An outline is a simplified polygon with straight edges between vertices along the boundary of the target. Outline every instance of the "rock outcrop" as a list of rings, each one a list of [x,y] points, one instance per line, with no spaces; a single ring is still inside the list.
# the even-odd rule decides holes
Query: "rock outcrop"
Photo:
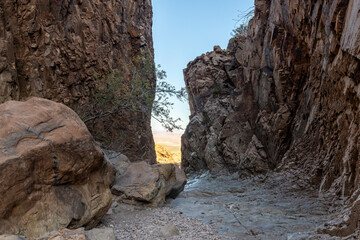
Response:
[[[167,197],[175,198],[183,190],[186,183],[186,177],[184,171],[174,164],[164,164],[150,165],[145,162],[138,162],[129,164],[124,173],[117,176],[113,186],[112,186],[111,190],[114,195],[119,196],[117,200],[123,202],[134,204],[139,203],[146,203],[155,206],[162,205]]]
[[[62,104],[39,98],[32,98],[25,102],[9,101],[0,106],[0,234],[20,234],[32,239],[42,236],[52,231],[65,228],[94,227],[110,207],[112,200],[110,185],[114,179],[115,171],[111,165],[105,161],[103,154],[84,124],[75,112]]]
[[[255,17],[250,21],[248,32],[231,39],[226,51],[216,47],[213,52],[202,55],[189,64],[184,72],[192,114],[190,123],[182,139],[182,165],[187,170],[211,169],[214,173],[226,169],[239,172],[245,175],[250,174],[264,173],[275,168],[279,171],[292,171],[296,177],[301,178],[318,187],[320,193],[331,192],[334,197],[350,197],[347,203],[350,207],[347,216],[324,231],[340,236],[345,236],[355,231],[360,225],[359,202],[360,173],[359,142],[359,110],[360,96],[359,83],[360,61],[360,19],[358,15],[360,8],[360,2],[353,0],[320,0],[312,1],[290,0],[255,0]]]
[[[159,164],[151,165],[148,163],[143,161],[141,162],[131,163],[127,157],[123,154],[112,151],[104,150],[106,160],[115,168],[116,174],[114,182],[112,183],[111,190],[114,195],[118,196],[117,201],[133,204],[144,203],[154,206],[158,206],[164,203],[166,198],[176,198],[181,191],[182,192],[187,181],[185,173],[177,164]]]
[[[145,82],[154,85],[155,81],[155,69],[143,74],[138,67],[139,58],[146,56],[149,66],[153,66],[152,19],[152,10],[151,1],[127,0],[129,1],[113,0],[109,1],[95,0],[86,1],[80,0],[65,0],[61,1],[43,0],[16,1],[10,0],[1,0],[0,5],[0,103],[9,100],[23,100],[31,96],[40,97],[63,103],[75,110],[86,123],[93,136],[107,148],[120,151],[127,155],[131,161],[142,160],[155,163],[154,143],[151,132],[150,123],[150,112],[137,112],[124,110],[111,114],[103,114],[112,111],[112,106],[102,106],[94,96],[97,88],[104,83],[100,81],[115,71],[120,73],[119,79],[125,86],[132,85],[134,75],[142,77]],[[99,119],[95,116],[104,116]]]

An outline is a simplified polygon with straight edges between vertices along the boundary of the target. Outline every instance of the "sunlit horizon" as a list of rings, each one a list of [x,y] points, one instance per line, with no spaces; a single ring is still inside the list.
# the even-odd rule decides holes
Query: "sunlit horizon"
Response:
[[[153,34],[156,64],[160,64],[167,73],[167,81],[179,89],[185,87],[183,75],[183,71],[189,62],[193,60],[198,56],[207,52],[212,51],[214,46],[218,45],[225,49],[232,35],[230,34],[235,27],[239,13],[244,12],[255,4],[253,0],[246,0],[242,1],[234,0],[221,1],[213,0],[199,0],[195,1],[185,0],[181,1],[153,0]],[[181,102],[173,97],[174,106],[171,113],[172,118],[181,118],[180,126],[185,129],[188,123],[190,112],[188,103]],[[166,133],[166,130],[157,121],[153,119],[152,124],[153,131]],[[180,133],[185,130],[178,130],[175,133]]]
[[[231,33],[235,26],[239,13],[244,12],[255,4],[253,0],[246,0],[242,1],[234,0],[221,1],[215,0],[200,0],[194,1],[186,0],[180,1],[158,0],[153,0],[153,36],[155,55],[155,63],[162,65],[161,69],[166,71],[167,75],[167,82],[173,85],[178,89],[185,87],[183,72],[189,62],[193,60],[197,57],[207,52],[212,51],[214,46],[219,45],[225,50],[231,37]],[[180,151],[181,145],[181,137],[189,121],[190,110],[188,102],[181,102],[175,98],[170,99],[174,104],[171,115],[174,119],[179,118],[181,119],[180,125],[184,130],[175,130],[173,134],[168,132],[156,120],[152,119],[152,127],[155,143],[163,146],[167,148],[172,152]]]

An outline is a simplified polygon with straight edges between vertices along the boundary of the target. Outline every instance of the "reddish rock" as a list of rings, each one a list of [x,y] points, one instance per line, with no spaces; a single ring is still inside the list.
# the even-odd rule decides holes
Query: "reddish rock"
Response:
[[[340,236],[347,236],[359,227],[360,216],[357,198],[360,185],[359,128],[360,124],[359,107],[360,101],[359,78],[360,65],[359,16],[360,2],[353,0],[320,0],[312,1],[290,0],[255,0],[255,16],[250,22],[248,32],[230,40],[228,49],[221,51],[218,47],[212,52],[202,55],[190,63],[184,72],[192,114],[190,123],[183,137],[182,164],[187,171],[205,169],[217,172],[226,169],[239,172],[243,175],[263,173],[274,169],[293,172],[294,176],[318,187],[320,193],[330,193],[334,197],[352,197],[347,201],[351,214],[345,214],[347,220],[339,221],[334,229],[329,227],[328,232]]]
[[[114,169],[104,159],[103,153],[92,137],[84,124],[75,112],[62,104],[39,98],[32,98],[25,102],[9,101],[0,106],[0,233],[16,234],[20,233],[31,239],[42,236],[51,231],[66,228],[76,228],[84,226],[88,228],[94,227],[111,206],[111,193],[109,187],[114,177]]]
[[[111,106],[100,106],[94,98],[95,87],[102,84],[101,79],[107,76],[116,69],[120,71],[121,82],[128,85],[133,81],[134,71],[137,67],[136,60],[146,52],[149,56],[149,66],[153,65],[152,18],[152,12],[151,1],[142,1],[132,0],[126,1],[116,0],[112,1],[92,0],[85,1],[79,0],[65,0],[61,1],[45,0],[33,0],[25,1],[1,0],[0,5],[0,103],[9,100],[23,100],[30,96],[40,97],[63,103],[75,110],[83,120],[91,119],[94,115],[98,116],[105,110],[111,109]],[[151,112],[141,113],[123,110],[119,112],[86,122],[89,129],[97,141],[101,142],[105,148],[122,151],[133,161],[143,160],[148,162],[155,163],[154,143],[151,132],[150,124]],[[144,81],[153,84],[155,80],[155,71],[143,75]]]

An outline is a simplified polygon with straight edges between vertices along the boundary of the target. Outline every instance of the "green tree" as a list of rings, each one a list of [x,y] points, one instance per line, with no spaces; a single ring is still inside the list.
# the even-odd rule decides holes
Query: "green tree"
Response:
[[[130,80],[126,81],[124,77],[125,70],[115,69],[100,80],[98,75],[93,76],[99,80],[95,83],[98,85],[94,88],[92,96],[96,111],[87,114],[83,119],[86,122],[105,117],[123,110],[146,113],[150,113],[153,118],[162,124],[163,127],[170,131],[182,128],[179,124],[180,119],[174,119],[171,115],[171,111],[173,104],[170,100],[170,97],[176,97],[182,101],[186,101],[187,97],[185,88],[177,89],[166,81],[166,73],[159,64],[156,68],[153,63],[152,58],[149,52],[143,51],[133,60],[134,66],[130,68]],[[151,81],[156,74],[156,87]]]
[[[161,65],[157,65],[156,71],[157,81],[155,99],[152,108],[152,117],[156,120],[161,123],[164,128],[171,132],[176,129],[182,129],[179,123],[182,120],[179,118],[175,119],[171,117],[171,111],[174,103],[170,101],[170,97],[175,97],[182,101],[187,101],[187,93],[185,88],[177,89],[172,85],[165,81],[167,76],[165,71],[161,69]]]

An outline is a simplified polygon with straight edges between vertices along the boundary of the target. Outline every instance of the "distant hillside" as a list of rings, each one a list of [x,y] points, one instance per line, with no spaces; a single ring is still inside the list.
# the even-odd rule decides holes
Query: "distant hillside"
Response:
[[[153,132],[154,139],[155,143],[165,147],[170,151],[173,153],[176,152],[180,152],[181,144],[181,135],[183,135],[179,133],[161,132]]]
[[[180,163],[181,161],[181,153],[180,151],[174,152],[170,151],[169,149],[164,146],[157,144],[155,144],[155,149],[157,158],[157,162],[162,164],[171,163]]]

